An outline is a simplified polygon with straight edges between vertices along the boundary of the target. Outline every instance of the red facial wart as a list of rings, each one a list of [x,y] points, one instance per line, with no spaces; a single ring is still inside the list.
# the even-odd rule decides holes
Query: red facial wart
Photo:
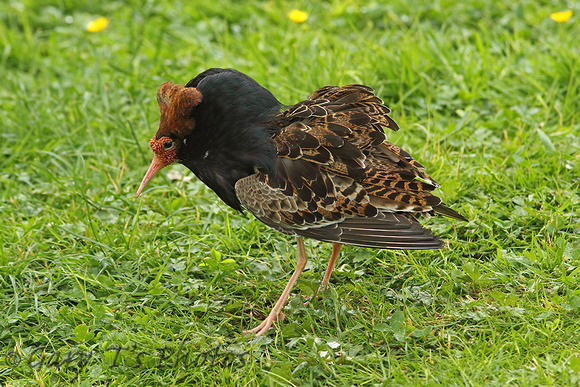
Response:
[[[161,169],[177,161],[177,148],[174,140],[166,136],[159,139],[152,138],[150,142],[150,146],[154,153],[154,157],[150,166],[141,183],[136,195],[138,197],[148,183],[155,175]]]

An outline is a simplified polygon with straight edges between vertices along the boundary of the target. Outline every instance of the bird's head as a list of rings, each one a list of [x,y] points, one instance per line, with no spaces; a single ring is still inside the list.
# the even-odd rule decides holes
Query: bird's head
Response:
[[[186,137],[194,130],[196,123],[192,113],[193,109],[202,102],[202,94],[194,87],[187,87],[183,85],[178,85],[171,82],[165,82],[158,90],[157,95],[157,99],[161,113],[159,129],[150,142],[150,146],[154,154],[152,162],[142,181],[140,186],[136,194],[136,198],[140,195],[145,187],[158,171],[172,163],[180,161],[178,156],[180,147],[184,145]]]

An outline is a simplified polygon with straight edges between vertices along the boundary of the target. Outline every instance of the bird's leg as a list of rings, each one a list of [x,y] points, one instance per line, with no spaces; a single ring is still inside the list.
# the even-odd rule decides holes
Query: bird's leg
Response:
[[[282,294],[273,308],[265,320],[258,326],[250,330],[245,331],[244,333],[249,333],[256,332],[256,337],[262,335],[270,328],[274,321],[277,321],[279,317],[283,319],[282,309],[291,290],[304,268],[307,262],[307,258],[302,237],[297,237],[298,251],[298,259],[295,270]]]
[[[332,254],[329,261],[328,266],[324,275],[322,282],[317,291],[317,295],[321,290],[325,289],[329,281],[332,272],[336,262],[336,260],[340,252],[342,245],[343,244],[337,243],[333,243],[333,249]]]

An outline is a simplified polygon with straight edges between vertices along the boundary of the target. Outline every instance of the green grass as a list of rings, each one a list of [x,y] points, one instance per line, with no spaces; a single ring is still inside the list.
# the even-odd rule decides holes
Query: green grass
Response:
[[[578,385],[580,381],[580,48],[579,7],[575,2],[427,1],[345,1],[307,2],[259,1],[107,2],[18,0],[0,3],[0,212],[0,386],[113,385],[339,385]],[[438,194],[471,220],[465,224],[437,218],[427,221],[447,242],[447,250],[408,252],[345,247],[327,292],[304,307],[302,297],[317,289],[331,250],[330,244],[308,241],[307,250],[312,258],[292,294],[286,320],[260,339],[241,338],[241,331],[257,324],[272,307],[295,266],[295,240],[273,232],[251,217],[234,212],[180,166],[171,167],[158,175],[138,201],[133,196],[152,156],[147,144],[158,124],[157,89],[166,79],[183,84],[202,70],[215,66],[236,68],[255,78],[286,104],[297,102],[319,87],[330,84],[364,83],[373,86],[403,130],[389,134],[389,140],[408,150],[442,186]],[[111,18],[109,28],[95,34],[84,30],[85,23],[100,16]],[[567,23],[552,22],[550,13],[571,8],[576,15]],[[308,11],[309,20],[297,25],[286,16],[293,7]]]

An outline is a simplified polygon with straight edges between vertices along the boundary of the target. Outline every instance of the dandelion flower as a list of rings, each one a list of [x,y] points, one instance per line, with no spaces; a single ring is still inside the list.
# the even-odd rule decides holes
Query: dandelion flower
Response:
[[[86,29],[87,31],[92,32],[99,32],[103,30],[108,26],[109,22],[108,18],[103,17],[99,17],[99,18],[92,21],[87,24]]]
[[[296,23],[302,23],[307,20],[308,16],[309,15],[305,12],[297,9],[293,9],[288,15],[289,18]]]
[[[550,17],[554,21],[559,23],[566,22],[570,19],[573,13],[569,10],[565,10],[567,11],[560,12],[556,12],[551,14]]]

